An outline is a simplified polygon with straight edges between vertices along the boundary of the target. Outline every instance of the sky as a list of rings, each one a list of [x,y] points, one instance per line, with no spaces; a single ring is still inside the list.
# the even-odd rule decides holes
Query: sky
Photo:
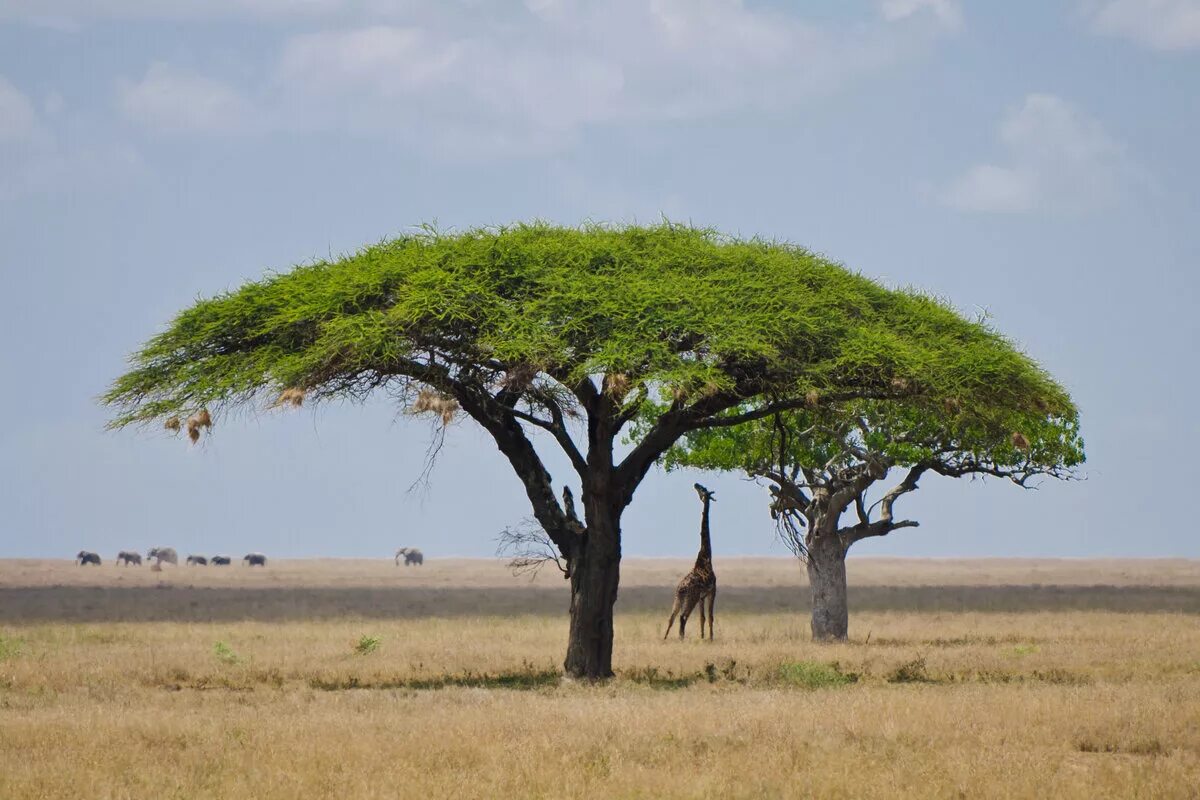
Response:
[[[247,415],[222,423],[200,447],[155,431],[105,432],[106,411],[96,401],[138,346],[192,302],[276,270],[368,245],[426,222],[449,228],[541,219],[564,223],[675,220],[795,242],[891,285],[929,289],[971,316],[981,312],[1066,385],[1080,407],[1089,460],[1077,480],[1028,491],[997,481],[928,480],[896,509],[922,525],[857,545],[855,555],[1200,557],[1197,527],[1177,506],[1196,491],[1192,455],[1200,451],[1197,299],[1200,291],[1200,0],[1077,0],[995,3],[924,0],[800,3],[723,0],[438,0],[0,0],[0,557],[69,557],[82,548],[109,554],[161,544],[196,553],[261,551],[278,556],[389,557],[398,545],[418,545],[430,556],[492,556],[498,532],[530,515],[521,485],[488,439],[468,421],[455,423],[427,482],[422,480],[431,426],[384,401]],[[690,557],[697,545],[699,506],[690,484],[699,478],[717,493],[712,530],[716,555],[786,554],[774,537],[764,489],[737,476],[651,472],[623,521],[625,555]],[[570,468],[549,460],[560,483]]]

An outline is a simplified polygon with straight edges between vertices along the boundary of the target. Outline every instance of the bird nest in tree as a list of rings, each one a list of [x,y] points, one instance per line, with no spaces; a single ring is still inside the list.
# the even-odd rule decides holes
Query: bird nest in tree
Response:
[[[709,397],[715,394],[720,390],[720,386],[714,381],[708,381],[701,385],[692,384],[688,385],[677,385],[672,390],[672,395],[675,400],[682,403],[691,399],[701,399]]]
[[[627,395],[632,386],[631,380],[627,374],[621,373],[608,373],[606,380],[606,391],[609,396],[615,400],[619,401]]]
[[[449,425],[460,409],[458,402],[451,397],[429,389],[423,389],[418,392],[417,397],[409,409],[412,414],[431,413],[440,416],[443,425]]]
[[[202,409],[182,422],[178,416],[173,416],[165,420],[164,428],[173,433],[177,433],[182,429],[186,428],[187,434],[193,445],[199,440],[202,429],[210,429],[212,425],[212,419],[210,413],[207,409]]]
[[[199,441],[201,429],[211,429],[212,425],[212,419],[208,409],[202,409],[189,417],[186,422],[187,435],[193,444]]]
[[[271,406],[278,407],[289,405],[293,407],[298,408],[302,406],[306,396],[306,390],[298,388],[286,388],[278,397]]]
[[[531,387],[538,374],[539,370],[535,365],[522,363],[514,366],[508,370],[503,381],[504,388],[512,392],[523,393]]]

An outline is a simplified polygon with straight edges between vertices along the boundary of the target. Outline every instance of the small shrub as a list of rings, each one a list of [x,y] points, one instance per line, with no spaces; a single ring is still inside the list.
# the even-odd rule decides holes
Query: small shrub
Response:
[[[219,660],[227,664],[234,664],[238,663],[240,659],[237,653],[225,643],[221,641],[214,642],[213,650],[214,656]]]
[[[919,656],[913,660],[902,664],[888,674],[887,679],[888,683],[932,683],[937,682],[927,673],[926,662],[924,656]]]
[[[359,655],[368,655],[376,651],[379,647],[382,641],[380,636],[362,635],[354,647],[355,652]]]
[[[836,662],[827,664],[818,662],[793,662],[780,665],[779,674],[782,681],[788,684],[808,689],[834,688],[854,683],[858,680],[858,674],[844,672]]]
[[[1027,655],[1038,652],[1039,649],[1037,645],[1031,644],[1018,644],[1013,649],[1014,655],[1021,656]]]

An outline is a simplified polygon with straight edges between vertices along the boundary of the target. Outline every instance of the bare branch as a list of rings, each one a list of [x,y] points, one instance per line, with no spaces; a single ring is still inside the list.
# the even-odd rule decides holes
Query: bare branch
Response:
[[[514,575],[528,574],[532,581],[546,564],[554,563],[565,579],[571,577],[567,561],[561,554],[551,538],[534,519],[527,519],[515,527],[507,527],[497,535],[497,555],[511,557],[507,565]]]
[[[803,515],[794,509],[781,512],[777,515],[773,512],[776,522],[776,532],[779,538],[792,553],[803,562],[807,562],[809,555],[807,546],[805,529],[808,523]]]
[[[513,413],[514,409],[497,401],[479,381],[459,380],[447,367],[410,359],[400,359],[394,366],[395,374],[405,375],[434,387],[456,399],[464,412],[473,418],[491,435],[501,452],[508,460],[521,480],[539,523],[563,553],[572,554],[579,543],[576,528],[571,525],[554,494],[551,477],[535,448]]]

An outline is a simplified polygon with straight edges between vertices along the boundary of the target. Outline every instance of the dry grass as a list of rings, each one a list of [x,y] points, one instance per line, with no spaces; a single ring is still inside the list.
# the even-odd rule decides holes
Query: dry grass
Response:
[[[852,563],[852,643],[817,646],[808,641],[800,570],[788,560],[719,560],[716,642],[660,640],[674,584],[689,563],[649,560],[627,563],[619,607],[616,681],[600,687],[565,683],[556,676],[564,645],[566,591],[557,573],[517,580],[493,562],[431,560],[422,568],[394,567],[390,561],[273,562],[266,568],[81,569],[68,562],[0,562],[0,797],[183,798],[230,797],[685,797],[1104,796],[1197,797],[1200,763],[1200,564],[1186,561],[1096,562],[858,560]]]

